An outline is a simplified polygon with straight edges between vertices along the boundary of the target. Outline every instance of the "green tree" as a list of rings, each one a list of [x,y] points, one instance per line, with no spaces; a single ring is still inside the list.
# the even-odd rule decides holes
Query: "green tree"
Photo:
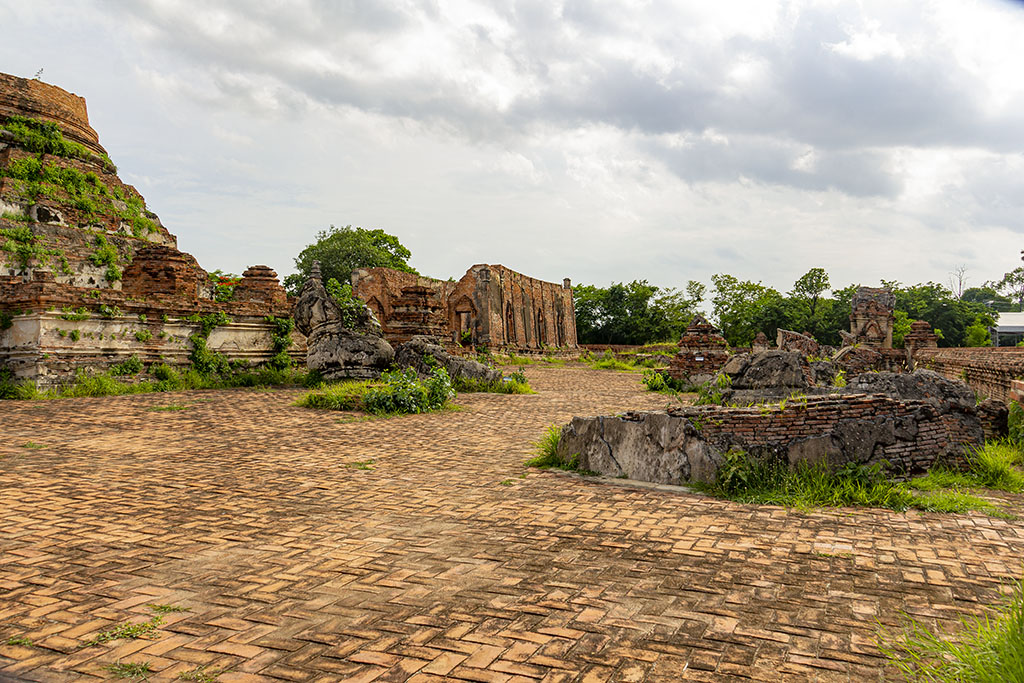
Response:
[[[412,273],[418,273],[407,262],[412,253],[400,243],[398,238],[379,229],[370,230],[349,226],[340,229],[331,224],[330,229],[317,233],[315,242],[304,249],[295,259],[296,273],[285,277],[284,286],[291,294],[296,294],[308,277],[314,261],[320,261],[322,275],[325,282],[332,278],[342,284],[350,281],[353,270],[360,268],[385,267]]]
[[[573,291],[579,343],[604,344],[641,344],[677,340],[694,315],[697,303],[674,289],[663,289],[642,280],[626,284],[614,283],[605,288],[588,285],[576,285]]]
[[[830,287],[829,277],[825,269],[816,267],[811,269],[796,281],[789,295],[799,306],[799,331],[807,331],[816,336],[821,325],[819,305],[823,293],[829,291]]]
[[[770,338],[774,337],[778,328],[791,326],[794,308],[777,290],[751,281],[742,281],[730,274],[714,274],[712,278],[714,289],[711,300],[713,316],[729,344],[733,346],[749,346],[759,331],[763,332]]]
[[[1018,311],[1024,311],[1024,267],[1018,267],[1013,270],[1003,275],[1003,278],[996,285],[997,290],[1016,300],[1018,305]]]
[[[970,347],[984,347],[991,346],[992,342],[989,330],[987,326],[980,322],[976,322],[967,327],[965,337],[964,345]]]

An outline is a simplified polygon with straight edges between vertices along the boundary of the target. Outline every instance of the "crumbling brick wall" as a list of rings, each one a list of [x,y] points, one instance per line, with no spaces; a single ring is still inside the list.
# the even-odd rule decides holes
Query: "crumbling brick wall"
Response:
[[[85,146],[97,154],[105,154],[105,150],[101,147],[96,131],[89,125],[85,99],[55,86],[33,79],[26,79],[7,74],[0,73],[0,116],[4,117],[14,115],[43,119],[57,123],[66,137]]]
[[[913,357],[916,366],[933,370],[949,378],[964,381],[977,393],[982,396],[1007,401],[1013,399],[1012,384],[1013,380],[1024,377],[1024,348],[1012,347],[988,348],[924,348],[915,350]]]
[[[712,482],[726,452],[737,447],[759,458],[774,458],[793,465],[799,462],[822,463],[834,469],[850,462],[865,464],[887,461],[897,479],[927,469],[937,461],[956,462],[962,458],[966,446],[980,445],[984,440],[983,424],[977,414],[941,409],[929,402],[897,400],[882,396],[858,394],[788,400],[786,404],[745,407],[699,406],[674,409],[667,412],[633,412],[613,417],[576,417],[562,430],[558,454],[567,459],[579,454],[579,466],[611,476],[621,476],[658,483],[679,484],[694,481]]]

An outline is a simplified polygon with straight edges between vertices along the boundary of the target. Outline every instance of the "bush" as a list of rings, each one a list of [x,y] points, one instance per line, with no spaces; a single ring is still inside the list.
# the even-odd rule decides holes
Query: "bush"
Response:
[[[143,365],[141,361],[136,355],[132,355],[131,357],[119,363],[112,365],[110,369],[110,373],[115,376],[135,376],[143,370]]]
[[[350,381],[322,386],[300,398],[294,405],[311,408],[349,411],[361,409],[374,414],[401,414],[420,413],[443,408],[455,395],[450,378],[445,368],[435,368],[427,379],[420,381],[413,369],[408,368],[384,373],[378,381]]]
[[[496,381],[487,381],[473,378],[459,377],[454,380],[454,389],[460,393],[487,393],[510,394],[532,394],[533,392],[521,368],[517,371]]]
[[[449,375],[444,368],[435,368],[427,380],[419,381],[414,370],[408,368],[384,373],[381,378],[381,383],[375,385],[364,396],[363,403],[366,411],[377,414],[395,414],[418,413],[441,408],[455,395]]]
[[[653,370],[649,369],[643,371],[641,382],[646,386],[647,390],[656,392],[673,394],[683,392],[691,391],[693,387],[687,382],[673,378],[665,370]]]

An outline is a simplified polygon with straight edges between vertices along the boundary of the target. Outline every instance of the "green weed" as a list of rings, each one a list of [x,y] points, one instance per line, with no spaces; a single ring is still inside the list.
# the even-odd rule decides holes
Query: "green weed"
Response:
[[[10,637],[6,642],[7,645],[12,646],[19,646],[32,648],[35,647],[33,641],[25,637]]]
[[[135,639],[152,636],[156,631],[163,620],[163,616],[156,616],[145,622],[139,623],[125,623],[107,631],[102,632],[90,641],[86,642],[86,646],[91,646],[100,644],[119,639]]]
[[[151,610],[159,614],[178,613],[191,611],[190,608],[176,605],[164,604],[152,604],[148,605]]]
[[[30,441],[25,443],[20,447],[27,449],[31,449],[35,450],[48,448],[44,445]]]
[[[131,662],[123,663],[119,662],[108,665],[104,668],[116,678],[139,679],[147,678],[148,674],[153,673],[148,662]]]
[[[201,683],[213,683],[219,676],[227,671],[227,669],[221,668],[209,668],[209,665],[201,665],[191,670],[179,673],[178,678],[180,680],[193,681]]]
[[[365,461],[358,461],[347,463],[346,462],[344,466],[347,468],[366,471],[372,470],[374,469],[372,465],[375,461],[372,459]]]
[[[884,632],[880,649],[889,660],[907,679],[939,682],[1024,683],[1024,586],[1018,581],[1009,600],[986,616],[961,618],[961,631],[954,636],[932,629],[908,616],[904,634],[895,637]]]

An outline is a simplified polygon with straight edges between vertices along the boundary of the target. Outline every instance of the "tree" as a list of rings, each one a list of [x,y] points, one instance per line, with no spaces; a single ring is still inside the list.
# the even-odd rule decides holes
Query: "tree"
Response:
[[[810,331],[812,335],[816,335],[820,325],[818,314],[819,301],[822,294],[830,289],[830,284],[827,272],[822,268],[815,268],[811,269],[796,281],[789,295],[802,303],[806,314],[801,321],[800,331]]]
[[[1024,311],[1024,267],[1017,267],[1017,268],[1005,274],[1001,280],[995,285],[997,290],[1017,300],[1018,304],[1018,310]]]
[[[729,274],[715,274],[711,277],[715,288],[711,299],[713,315],[725,338],[733,346],[749,346],[759,330],[771,338],[775,336],[777,328],[791,326],[793,308],[777,290],[749,281],[742,281]]]
[[[958,299],[962,299],[966,288],[966,283],[968,279],[967,274],[967,265],[960,265],[953,270],[949,275],[950,285],[950,289]]]
[[[615,283],[606,288],[589,285],[576,285],[573,290],[578,339],[580,343],[619,344],[639,345],[648,343],[677,340],[694,315],[697,303],[674,289],[663,289],[642,280],[627,284]]]
[[[292,294],[296,294],[308,277],[314,261],[320,261],[322,275],[325,282],[332,278],[341,283],[349,283],[353,270],[360,268],[385,267],[411,273],[418,273],[407,262],[412,253],[400,243],[398,238],[379,229],[368,230],[350,225],[339,229],[332,224],[329,229],[318,233],[315,242],[304,249],[295,260],[297,273],[287,276],[284,281],[285,288]]]

